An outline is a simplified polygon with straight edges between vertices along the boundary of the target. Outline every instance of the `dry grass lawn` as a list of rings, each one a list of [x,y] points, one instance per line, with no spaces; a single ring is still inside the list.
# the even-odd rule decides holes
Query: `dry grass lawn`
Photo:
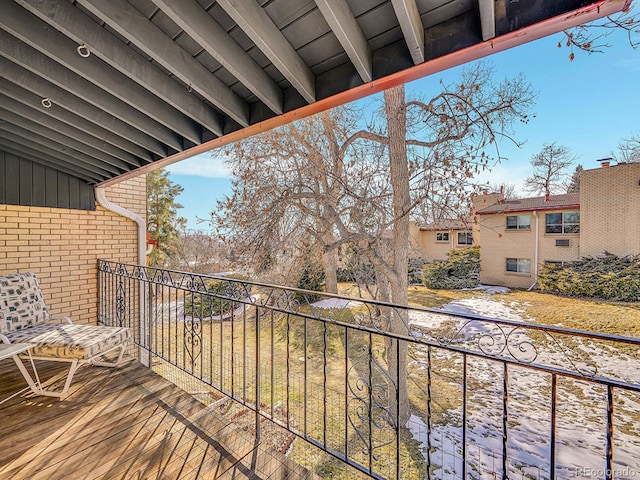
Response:
[[[454,300],[478,297],[490,298],[508,305],[514,302],[518,304],[518,308],[526,311],[525,315],[531,322],[608,334],[640,338],[640,303],[630,303],[610,302],[599,300],[566,297],[532,291],[514,290],[504,294],[491,294],[478,290],[463,290],[459,291],[441,290],[432,290],[422,286],[411,286],[409,292],[409,300],[412,305],[437,308]]]

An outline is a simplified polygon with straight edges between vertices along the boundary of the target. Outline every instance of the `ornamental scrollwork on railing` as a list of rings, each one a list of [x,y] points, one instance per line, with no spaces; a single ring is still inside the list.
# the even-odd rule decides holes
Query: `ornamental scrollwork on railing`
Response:
[[[379,350],[367,345],[362,345],[361,350],[368,359],[366,365],[359,367],[367,371],[358,370],[356,363],[350,367],[347,374],[347,383],[349,395],[347,402],[347,416],[350,426],[362,445],[362,453],[370,457],[375,461],[379,460],[378,452],[385,447],[395,442],[394,438],[397,422],[393,403],[397,397],[397,386],[382,363],[376,358],[382,355]],[[390,440],[386,437],[385,432],[391,433]]]
[[[117,285],[116,296],[116,306],[115,304],[117,326],[121,327],[125,326],[126,310],[127,297],[126,290],[124,286],[124,282],[121,278]]]
[[[566,347],[557,337],[560,333],[554,333],[541,329],[536,329],[523,325],[516,325],[493,322],[488,319],[470,319],[463,322],[453,333],[438,331],[433,333],[424,328],[420,328],[422,339],[432,338],[440,345],[444,347],[454,347],[477,352],[489,357],[504,358],[527,365],[535,364],[561,367],[586,377],[594,377],[598,372],[597,366],[593,361],[579,359],[579,353]]]
[[[200,317],[191,315],[193,316],[185,316],[184,321],[184,347],[189,359],[191,370],[193,370],[197,360],[200,356],[202,352],[202,322]]]

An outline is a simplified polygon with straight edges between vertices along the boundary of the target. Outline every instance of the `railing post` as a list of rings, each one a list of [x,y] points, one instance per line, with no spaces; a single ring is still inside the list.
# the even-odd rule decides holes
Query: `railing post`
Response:
[[[256,347],[255,370],[256,368],[255,377],[255,391],[256,395],[255,408],[256,442],[260,441],[261,426],[260,403],[260,384],[261,380],[260,369],[260,359],[261,355],[260,342],[260,314],[259,307],[256,305],[256,318],[255,333]]]
[[[550,449],[550,480],[555,480],[556,476],[556,432],[557,412],[556,408],[557,398],[557,378],[556,374],[552,374],[551,381],[551,416]]]
[[[507,454],[508,446],[508,384],[509,380],[508,373],[508,365],[505,361],[503,364],[503,432],[502,455],[502,480],[508,480],[508,458]]]
[[[613,437],[614,424],[613,417],[614,412],[613,389],[613,385],[607,385],[607,420],[606,443],[606,479],[611,480],[613,477],[613,448],[614,450]]]

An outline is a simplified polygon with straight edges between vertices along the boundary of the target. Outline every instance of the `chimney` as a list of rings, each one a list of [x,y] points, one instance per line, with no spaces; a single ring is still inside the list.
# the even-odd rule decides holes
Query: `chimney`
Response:
[[[545,193],[545,200],[543,201],[548,202],[550,198],[550,197],[551,196],[547,193],[546,195]]]
[[[601,163],[601,167],[609,167],[612,159],[611,157],[607,158],[604,158],[596,160],[596,161]]]

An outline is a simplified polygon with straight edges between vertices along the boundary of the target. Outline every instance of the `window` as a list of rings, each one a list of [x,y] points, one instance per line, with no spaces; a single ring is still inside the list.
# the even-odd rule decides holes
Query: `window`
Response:
[[[457,241],[458,245],[473,245],[473,240],[472,233],[470,232],[459,232],[457,236]]]
[[[449,240],[449,232],[436,232],[436,241],[439,242],[448,242]]]
[[[514,258],[506,258],[506,272],[523,273],[531,273],[531,263],[530,259]]]
[[[531,226],[531,219],[530,215],[519,215],[515,216],[506,216],[506,230],[530,230]]]
[[[566,212],[564,213],[554,213],[546,214],[546,224],[545,233],[550,234],[575,233],[579,233],[580,229],[580,212]]]

